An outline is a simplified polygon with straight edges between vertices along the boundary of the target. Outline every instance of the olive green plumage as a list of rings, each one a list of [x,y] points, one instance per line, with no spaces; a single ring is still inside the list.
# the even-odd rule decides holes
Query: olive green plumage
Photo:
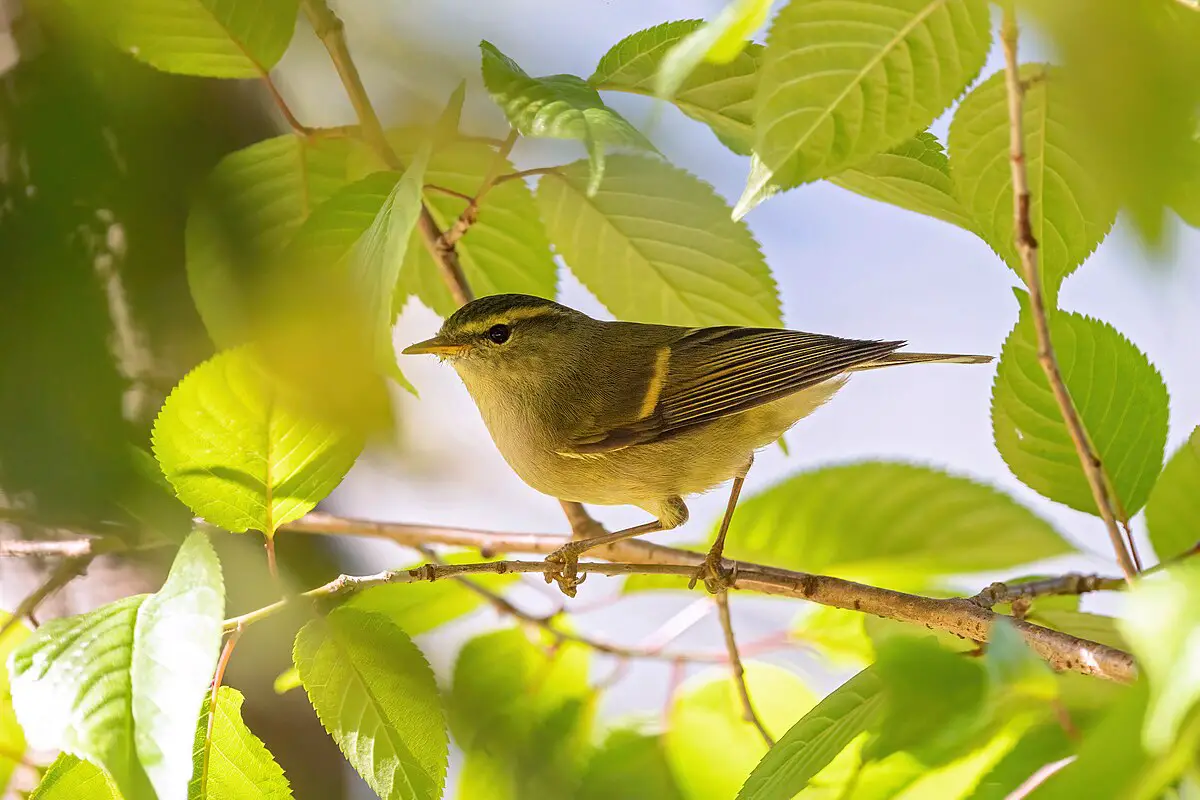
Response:
[[[745,474],[756,450],[776,441],[791,426],[832,397],[851,372],[896,364],[928,362],[986,363],[987,356],[897,353],[903,342],[855,340],[789,330],[733,327],[688,328],[627,322],[606,322],[545,299],[512,294],[485,297],[467,304],[446,320],[437,337],[405,349],[405,353],[434,353],[449,359],[476,403],[496,445],[513,470],[532,488],[559,499],[605,505],[631,504],[647,510],[667,529],[681,524],[688,517],[683,498]]]

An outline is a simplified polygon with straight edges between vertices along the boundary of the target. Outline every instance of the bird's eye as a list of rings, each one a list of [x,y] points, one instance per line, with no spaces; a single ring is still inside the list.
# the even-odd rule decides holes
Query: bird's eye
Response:
[[[493,342],[497,344],[503,344],[510,338],[511,332],[510,328],[506,325],[502,324],[496,324],[487,331],[487,337]]]

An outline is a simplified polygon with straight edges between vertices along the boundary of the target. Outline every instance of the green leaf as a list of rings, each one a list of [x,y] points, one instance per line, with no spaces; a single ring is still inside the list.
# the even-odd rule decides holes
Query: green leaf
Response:
[[[1030,219],[1033,235],[1039,244],[1038,259],[1044,285],[1050,297],[1055,298],[1063,281],[1091,254],[1112,228],[1117,209],[1097,181],[1097,165],[1084,154],[1078,120],[1059,71],[1044,64],[1024,64],[1020,76],[1028,82],[1022,115],[1026,166],[1031,196]],[[961,201],[974,217],[979,234],[1024,281],[1024,273],[1014,241],[1009,115],[1003,70],[980,84],[965,98],[955,114],[949,133],[950,161]]]
[[[455,247],[468,282],[477,296],[512,292],[551,298],[557,295],[557,268],[531,191],[523,180],[508,180],[493,187],[480,202],[478,218]],[[426,183],[474,197],[490,170],[498,166],[503,174],[515,169],[507,159],[499,159],[493,148],[479,142],[455,141],[443,144],[433,153],[426,174]],[[409,242],[398,283],[396,308],[402,308],[407,297],[413,295],[442,316],[448,316],[457,308],[442,275],[418,233]],[[440,192],[426,191],[425,203],[441,229],[449,229],[468,205],[466,200]],[[402,154],[411,149],[411,135],[391,137]]]
[[[1068,552],[1070,548],[1049,524],[1007,496],[986,485],[926,467],[891,462],[865,462],[804,472],[740,503],[729,537],[729,557],[773,564],[780,567],[853,576],[862,580],[929,578],[938,575],[999,569]]]
[[[1151,543],[1162,561],[1188,551],[1200,541],[1200,476],[1200,427],[1196,427],[1186,441],[1167,462],[1147,501],[1145,517]]]
[[[1121,334],[1106,323],[1076,313],[1056,312],[1050,316],[1050,331],[1063,379],[1084,427],[1105,468],[1127,520],[1144,505],[1162,465],[1167,432],[1168,394],[1160,374],[1141,352]],[[1014,475],[1031,488],[1050,499],[1088,513],[1097,514],[1096,506],[1073,444],[1037,356],[1036,336],[1026,294],[1018,292],[1021,308],[1020,319],[1003,346],[992,395],[993,432],[997,448]]]
[[[1011,713],[1012,704],[1019,701],[1030,700],[1040,704],[1053,700],[1058,697],[1058,688],[1055,676],[1045,661],[1036,655],[1010,621],[1000,616],[992,625],[987,644],[983,665],[988,677],[993,703],[1008,707],[1006,713]]]
[[[728,669],[714,669],[692,678],[681,687],[669,712],[669,727],[665,735],[667,756],[685,797],[694,800],[734,797],[743,783],[768,749],[753,724],[744,721],[742,707]],[[751,662],[745,665],[748,690],[758,715],[769,732],[777,737],[813,708],[816,698],[794,674],[773,665]]]
[[[30,633],[29,628],[19,622],[12,625],[0,638],[0,795],[2,797],[14,770],[26,750],[25,737],[13,708],[8,671],[4,666],[7,662],[10,653],[27,639]],[[0,625],[7,624],[11,617],[7,612],[0,611]]]
[[[137,595],[111,603],[89,613],[47,622],[13,653],[10,662],[14,707],[28,738],[36,748],[61,749],[104,766],[127,799],[183,800],[192,771],[192,747],[197,716],[217,661],[224,609],[224,590],[216,554],[204,533],[194,533],[185,541],[162,588],[154,595]]]
[[[974,800],[1007,800],[1013,792],[1042,767],[1073,755],[1074,747],[1060,723],[1056,721],[1033,728],[1002,758],[998,761],[982,776],[970,797]]]
[[[255,338],[254,322],[269,290],[270,270],[288,240],[310,212],[340,189],[349,177],[352,142],[348,139],[310,139],[292,133],[256,143],[224,157],[202,184],[190,210],[186,230],[186,267],[191,296],[212,340],[220,347],[231,347]]]
[[[261,78],[276,65],[290,43],[296,23],[298,0],[267,0],[250,6],[236,0],[69,0],[69,4],[80,17],[104,32],[117,47],[138,59],[166,72],[222,78]]]
[[[733,59],[723,64],[699,63],[675,90],[671,100],[685,115],[709,126],[717,137],[729,148],[740,155],[749,155],[753,142],[753,101],[757,83],[757,70],[764,48],[760,44],[748,43]],[[656,76],[665,57],[679,43],[693,34],[705,24],[700,20],[684,20],[664,23],[629,35],[616,44],[604,55],[588,82],[597,90],[626,92],[654,96]]]
[[[972,232],[977,230],[969,212],[958,200],[950,173],[950,165],[941,145],[932,133],[923,132],[886,152],[872,156],[852,167],[829,178],[831,183],[865,197],[887,203],[947,222]]]
[[[362,437],[294,411],[290,394],[257,364],[251,350],[242,347],[216,355],[188,374],[170,394],[153,427],[153,447],[162,469],[180,497],[199,517],[235,533],[254,528],[270,536],[283,524],[306,514],[341,481],[363,447]]]
[[[383,799],[440,798],[445,779],[448,755],[445,720],[433,674],[423,655],[403,630],[382,615],[339,607],[322,620],[311,621],[298,633],[292,655],[317,715],[350,762],[372,789]]]
[[[119,788],[109,775],[98,767],[89,762],[67,753],[62,753],[53,762],[28,800],[123,800]]]
[[[1036,624],[1120,649],[1128,649],[1128,644],[1118,630],[1116,619],[1098,614],[1062,609],[1054,609],[1038,610],[1035,604],[1035,610],[1026,616],[1027,620]]]
[[[671,99],[701,63],[706,62],[721,65],[730,63],[746,48],[749,39],[765,22],[771,6],[770,0],[731,0],[713,20],[705,23],[673,45],[663,58],[657,72],[655,81],[656,93],[660,98]]]
[[[756,766],[737,796],[738,800],[787,800],[809,785],[811,780],[854,740],[873,726],[878,719],[883,702],[882,682],[870,669],[860,672],[827,696],[786,732]]]
[[[863,667],[874,660],[875,649],[865,627],[866,615],[855,611],[828,606],[819,606],[803,616],[790,633],[790,638],[801,644],[815,647],[821,655],[839,666]]]
[[[1166,575],[1143,578],[1129,594],[1126,612],[1119,624],[1121,631],[1130,643],[1150,686],[1150,698],[1141,735],[1147,751],[1153,754],[1163,753],[1177,741],[1180,729],[1189,713],[1200,699],[1200,564],[1186,562],[1169,570]]]
[[[219,690],[212,726],[212,735],[208,737],[208,727],[211,695],[206,697],[195,733],[193,761],[195,768],[188,792],[188,800],[235,798],[242,800],[290,800],[293,796],[287,778],[261,740],[249,730],[242,718],[243,695],[232,687],[222,686]]]
[[[451,727],[456,741],[466,753],[461,797],[473,799],[481,794],[465,791],[468,786],[489,785],[492,789],[487,796],[517,800],[528,797],[569,797],[577,789],[588,755],[596,697],[588,682],[589,651],[580,645],[565,644],[549,652],[549,641],[532,642],[523,630],[513,628],[492,632],[472,639],[461,650],[455,665],[449,706]]]
[[[768,169],[746,188],[745,196],[755,196],[768,180],[785,188],[833,175],[875,154],[892,148],[923,130],[955,100],[982,68],[992,39],[986,0],[897,0],[862,3],[845,0],[822,2],[792,0],[777,15],[769,33],[756,100],[755,125],[757,136],[754,150]]]
[[[576,800],[684,800],[667,762],[663,736],[628,728],[612,730],[590,758]]]
[[[277,695],[281,695],[302,686],[298,671],[294,666],[279,674],[275,679],[273,683],[273,690]]]
[[[490,43],[484,40],[480,45],[482,56],[482,70],[484,82],[493,99],[505,113],[509,121],[523,136],[549,138],[573,139],[582,141],[588,152],[590,175],[586,190],[589,196],[595,193],[605,172],[605,156],[609,147],[654,151],[654,146],[635,128],[616,112],[605,105],[596,90],[582,79],[572,75],[555,75],[538,78],[532,77]]]
[[[538,185],[538,199],[551,241],[576,276],[619,318],[645,322],[691,325],[736,324],[766,326],[780,325],[780,307],[775,283],[748,228],[729,219],[729,209],[711,187],[688,173],[663,162],[640,157],[612,157],[604,186],[592,197],[586,196],[587,166],[580,162],[567,166],[560,175],[545,175]]]

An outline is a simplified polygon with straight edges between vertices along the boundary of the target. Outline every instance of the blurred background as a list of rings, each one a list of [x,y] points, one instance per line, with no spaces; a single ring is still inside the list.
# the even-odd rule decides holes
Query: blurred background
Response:
[[[155,413],[171,385],[213,350],[188,296],[182,232],[196,186],[223,155],[287,128],[257,83],[209,81],[157,73],[76,28],[56,4],[0,0],[0,506],[37,512],[38,527],[96,526],[113,517],[113,503],[170,520],[177,509],[157,506],[128,443],[144,444]],[[1017,319],[1016,277],[979,239],[955,227],[875,202],[822,182],[779,195],[746,217],[776,277],[788,327],[859,338],[907,339],[915,350],[996,353]],[[384,124],[432,120],[461,78],[468,83],[464,130],[499,137],[508,129],[479,82],[478,41],[486,37],[533,74],[589,74],[609,47],[627,34],[668,20],[712,16],[723,0],[408,2],[346,0],[334,5]],[[774,447],[760,454],[746,486],[750,495],[799,470],[859,459],[894,459],[936,466],[998,486],[1047,517],[1086,554],[1039,567],[1117,573],[1101,522],[1044,500],[1012,478],[993,445],[989,407],[994,368],[915,367],[863,374],[787,436],[789,455]],[[373,445],[322,509],[345,516],[523,532],[567,532],[560,507],[522,484],[498,455],[470,399],[449,366],[416,357],[400,363],[420,398],[393,386],[397,423],[391,441]],[[1200,420],[1200,269],[1200,233],[1171,217],[1162,250],[1147,253],[1123,219],[1083,268],[1065,282],[1060,305],[1111,323],[1151,358],[1171,391],[1170,453]],[[258,628],[240,644],[227,681],[245,691],[247,722],[277,756],[301,797],[370,797],[324,734],[299,690],[276,698],[270,682],[289,665],[295,615]],[[604,99],[644,131],[671,161],[708,181],[732,203],[741,194],[748,162],[724,149],[707,128],[648,98],[610,94]],[[349,124],[354,114],[322,47],[304,21],[274,75],[300,122],[316,127]],[[617,582],[592,579],[576,599],[578,627],[613,641],[634,643],[701,596],[647,592],[613,603]],[[372,572],[420,559],[391,544],[293,535],[279,538],[279,557],[297,586],[312,586],[338,572]],[[152,557],[101,561],[42,611],[45,616],[73,613],[158,584],[163,564]],[[660,713],[673,677],[667,662],[638,662],[602,696],[601,718]],[[265,558],[257,537],[222,542],[231,612],[261,604]],[[420,639],[439,676],[445,678],[464,639],[502,620],[483,610]],[[798,604],[737,596],[732,606],[744,641],[788,628]],[[797,645],[760,656],[799,672],[819,695],[846,677]],[[691,523],[653,539],[666,544],[702,541],[726,502],[723,487],[690,502]],[[43,578],[47,565],[0,560],[0,607],[11,608]],[[583,155],[576,143],[521,140],[513,154],[519,168],[565,163]],[[397,348],[431,335],[441,320],[413,301],[394,330]],[[551,612],[561,601],[538,580],[519,584],[512,597],[533,612]],[[596,316],[609,316],[590,293],[563,270],[558,299]],[[711,613],[678,642],[682,648],[721,650],[720,632]],[[637,509],[596,507],[592,512],[612,530],[645,521]],[[1032,28],[1021,44],[1024,61],[1054,57]],[[19,519],[0,521],[4,536],[45,534]],[[616,665],[598,658],[592,680],[602,680]],[[960,585],[975,592],[993,576],[971,576]],[[931,128],[944,142],[949,113]],[[997,50],[983,76],[1003,67]]]

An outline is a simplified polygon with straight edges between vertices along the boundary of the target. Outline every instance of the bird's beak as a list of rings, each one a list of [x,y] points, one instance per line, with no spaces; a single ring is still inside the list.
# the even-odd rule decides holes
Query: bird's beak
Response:
[[[416,343],[404,349],[401,353],[406,355],[421,354],[432,354],[444,357],[456,356],[466,349],[466,345],[453,343],[436,336],[430,339]]]

